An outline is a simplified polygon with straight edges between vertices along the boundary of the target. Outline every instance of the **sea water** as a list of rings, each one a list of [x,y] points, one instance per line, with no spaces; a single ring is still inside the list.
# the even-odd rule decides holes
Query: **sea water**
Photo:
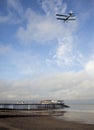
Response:
[[[93,124],[94,124],[94,105],[90,105],[84,104],[85,105],[80,104],[82,105],[78,104],[80,105],[75,104],[74,106],[73,104],[69,106],[71,107],[69,108],[65,108],[64,110],[65,112],[63,116],[60,116],[57,118],[62,119],[68,121],[74,121],[82,123]]]

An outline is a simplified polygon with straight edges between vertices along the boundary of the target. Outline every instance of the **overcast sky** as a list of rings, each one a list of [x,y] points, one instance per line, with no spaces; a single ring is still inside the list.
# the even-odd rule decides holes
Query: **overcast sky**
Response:
[[[78,99],[94,99],[94,0],[34,0],[0,0],[0,99],[13,99],[20,100],[43,99],[67,99],[71,100]],[[56,19],[56,13],[64,14],[68,14],[70,11],[74,12],[76,16],[76,20],[65,23]]]

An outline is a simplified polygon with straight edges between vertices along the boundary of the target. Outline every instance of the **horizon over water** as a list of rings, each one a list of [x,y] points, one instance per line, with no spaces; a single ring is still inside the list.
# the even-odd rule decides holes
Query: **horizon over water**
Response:
[[[61,116],[55,117],[62,120],[70,121],[73,121],[83,123],[90,124],[94,124],[94,104],[72,104],[71,103],[70,108],[66,108],[62,110],[66,111],[63,116]]]

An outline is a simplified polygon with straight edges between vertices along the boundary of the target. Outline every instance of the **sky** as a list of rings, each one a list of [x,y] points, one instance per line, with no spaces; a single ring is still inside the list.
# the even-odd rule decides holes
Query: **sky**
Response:
[[[74,0],[0,0],[0,100],[22,100],[45,99],[53,99],[76,100],[94,100],[94,36],[93,38],[94,31],[94,0],[78,0],[80,1]],[[76,20],[64,23],[63,21],[58,21],[56,18],[56,13],[64,14],[68,14],[70,12],[74,12]]]

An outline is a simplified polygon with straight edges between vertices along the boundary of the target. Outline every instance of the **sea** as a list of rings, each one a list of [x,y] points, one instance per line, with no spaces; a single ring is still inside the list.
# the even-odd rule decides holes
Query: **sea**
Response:
[[[61,109],[64,111],[64,115],[56,117],[59,119],[69,121],[73,121],[83,123],[90,124],[94,124],[94,105],[86,104],[72,104],[71,103],[70,108]]]

